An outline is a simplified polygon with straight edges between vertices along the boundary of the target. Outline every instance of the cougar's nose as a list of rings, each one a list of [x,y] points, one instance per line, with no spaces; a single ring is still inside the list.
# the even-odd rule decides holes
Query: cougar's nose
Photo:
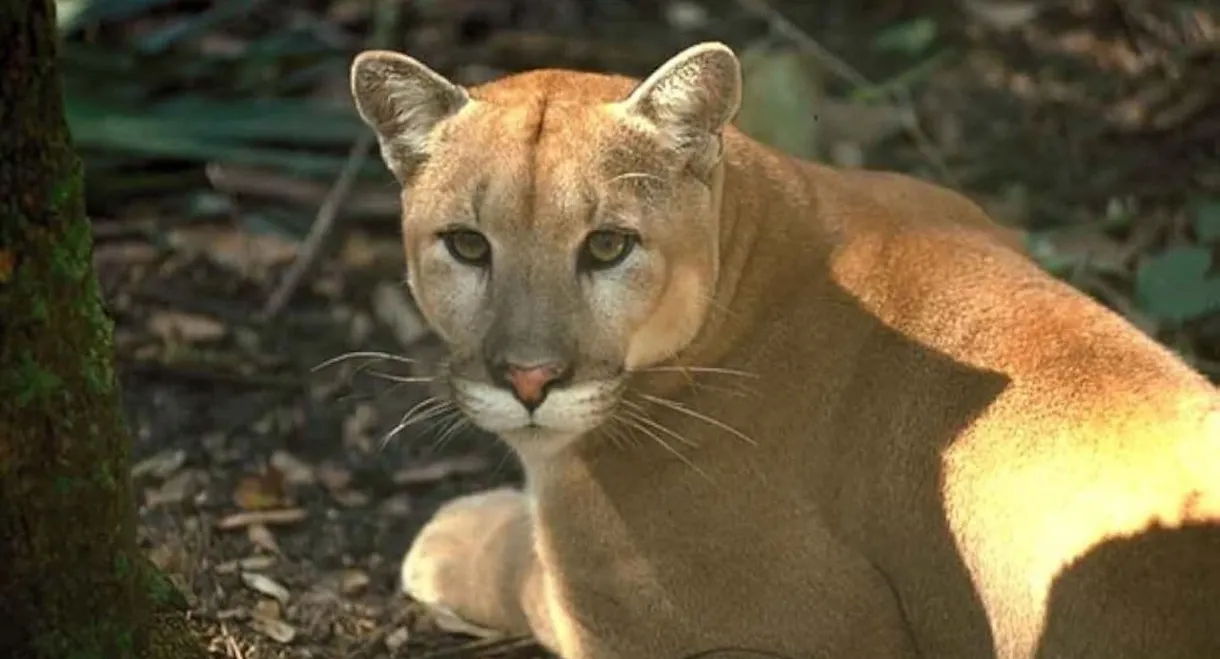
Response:
[[[534,365],[522,365],[510,363],[505,365],[503,372],[504,378],[516,398],[531,412],[538,408],[544,401],[550,388],[557,382],[566,376],[566,367],[557,361]]]

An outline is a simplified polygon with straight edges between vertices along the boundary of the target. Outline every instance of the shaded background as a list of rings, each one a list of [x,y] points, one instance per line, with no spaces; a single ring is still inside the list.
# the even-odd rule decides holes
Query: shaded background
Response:
[[[113,315],[128,418],[133,432],[144,546],[187,592],[214,632],[213,649],[219,658],[332,657],[539,656],[524,643],[476,643],[443,634],[396,592],[397,564],[413,533],[443,499],[520,476],[505,447],[440,420],[395,430],[404,414],[427,395],[427,385],[405,379],[427,375],[438,348],[407,299],[397,238],[397,191],[351,107],[346,76],[351,57],[366,46],[402,49],[459,82],[473,84],[523,69],[558,66],[643,75],[685,46],[707,39],[725,40],[743,56],[746,89],[740,127],[790,153],[841,164],[898,169],[960,189],[1009,225],[1027,230],[1031,251],[1045,267],[1124,314],[1217,381],[1220,369],[1220,87],[1220,11],[1214,2],[1161,0],[772,0],[119,0],[59,0],[69,122],[85,164],[98,270]],[[384,351],[420,362],[351,359],[313,373],[313,366],[350,351]]]

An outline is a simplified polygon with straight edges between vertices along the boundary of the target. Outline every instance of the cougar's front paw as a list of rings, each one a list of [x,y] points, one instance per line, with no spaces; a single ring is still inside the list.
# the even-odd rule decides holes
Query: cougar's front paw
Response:
[[[443,505],[417,535],[403,561],[401,575],[403,592],[429,609],[439,627],[447,631],[482,637],[496,637],[508,631],[500,628],[507,614],[500,610],[504,598],[497,590],[504,568],[510,563],[502,554],[505,542],[497,536],[505,533],[506,525],[526,514],[525,497],[521,492],[503,488],[458,498]]]

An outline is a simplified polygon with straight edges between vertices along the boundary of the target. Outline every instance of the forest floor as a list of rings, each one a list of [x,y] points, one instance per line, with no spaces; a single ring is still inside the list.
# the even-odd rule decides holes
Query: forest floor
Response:
[[[232,659],[546,656],[526,641],[479,642],[443,633],[397,589],[399,562],[413,535],[440,503],[460,494],[521,479],[512,455],[491,437],[427,423],[393,432],[405,413],[428,394],[425,386],[385,378],[418,375],[440,353],[407,299],[394,219],[396,191],[371,153],[338,215],[343,230],[274,320],[262,311],[302,248],[301,240],[360,132],[345,96],[347,62],[382,23],[365,2],[306,0],[278,3],[112,2],[133,8],[125,14],[85,13],[67,33],[66,70],[72,127],[87,163],[98,272],[114,316],[126,411],[133,436],[142,546],[189,594],[196,617],[211,630],[214,656]],[[1029,231],[1031,248],[1045,266],[1126,315],[1216,379],[1220,374],[1220,285],[1206,265],[1220,244],[1220,23],[1215,12],[1182,2],[1065,2],[1002,26],[1002,16],[963,13],[953,2],[880,2],[688,2],[455,0],[411,3],[396,16],[388,42],[464,83],[547,65],[644,74],[685,45],[711,38],[764,53],[756,66],[782,80],[784,44],[821,45],[851,69],[819,55],[801,63],[809,104],[824,120],[809,143],[782,145],[827,159],[906,171],[964,190],[1002,220]],[[324,361],[352,352],[379,352],[416,359],[422,366],[355,358],[315,370]],[[778,92],[754,89],[746,97],[756,111]],[[797,130],[805,118],[772,120]],[[335,107],[340,119],[311,113]]]

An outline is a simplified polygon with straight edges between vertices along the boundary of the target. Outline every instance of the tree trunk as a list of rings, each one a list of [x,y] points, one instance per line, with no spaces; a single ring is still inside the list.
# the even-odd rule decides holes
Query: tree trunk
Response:
[[[0,657],[43,659],[136,659],[204,656],[174,605],[181,597],[141,555],[135,541],[135,511],[129,479],[128,437],[120,408],[112,351],[112,325],[103,308],[92,263],[92,240],[82,195],[82,173],[65,124],[57,61],[54,0],[0,0]]]

